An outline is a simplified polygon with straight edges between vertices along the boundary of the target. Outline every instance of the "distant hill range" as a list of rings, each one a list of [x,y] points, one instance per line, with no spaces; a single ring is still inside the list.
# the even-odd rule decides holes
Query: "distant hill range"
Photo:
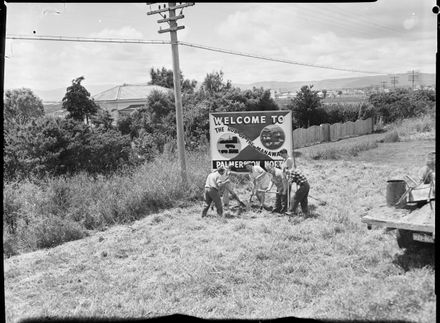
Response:
[[[262,87],[266,89],[270,89],[285,92],[289,91],[294,92],[298,91],[303,85],[313,85],[315,90],[320,90],[324,89],[329,90],[362,88],[374,86],[377,87],[383,87],[382,82],[386,82],[385,87],[391,89],[393,86],[390,75],[378,75],[371,76],[348,78],[330,79],[311,81],[280,82],[278,81],[265,81],[248,84],[233,83],[233,85],[242,89],[242,90]],[[49,110],[57,109],[60,106],[55,104],[61,102],[66,92],[67,87],[48,90],[33,90],[34,93],[43,100],[45,106],[48,106]],[[415,85],[431,86],[435,86],[435,74],[427,73],[418,73],[418,77],[415,81]],[[101,92],[112,88],[116,86],[115,84],[98,84],[96,85],[84,85],[92,96]],[[393,75],[398,77],[396,87],[411,87],[407,72]]]
[[[324,89],[328,90],[345,89],[359,89],[373,86],[382,88],[382,82],[386,82],[385,87],[391,89],[394,87],[391,81],[391,75],[377,75],[375,76],[370,76],[349,78],[333,79],[328,79],[312,81],[303,81],[287,82],[269,81],[257,82],[249,84],[243,84],[233,83],[234,86],[238,87],[242,90],[262,87],[266,89],[270,89],[285,92],[289,91],[294,92],[298,91],[303,85],[313,85],[314,90],[320,90]],[[427,73],[418,73],[414,85],[435,86],[435,74]],[[401,74],[394,74],[397,78],[396,87],[411,87],[412,84],[407,73],[403,73]]]

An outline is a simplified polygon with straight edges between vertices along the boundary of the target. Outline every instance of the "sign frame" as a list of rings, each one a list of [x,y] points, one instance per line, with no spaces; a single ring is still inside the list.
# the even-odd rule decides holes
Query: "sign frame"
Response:
[[[293,156],[293,144],[292,111],[288,110],[268,110],[264,111],[213,112],[209,113],[210,153],[211,167],[212,171],[220,166],[229,166],[232,172],[246,172],[245,165],[249,163],[261,166],[264,170],[268,164],[276,166],[280,166],[283,160],[279,154],[279,150],[286,149],[289,155]]]

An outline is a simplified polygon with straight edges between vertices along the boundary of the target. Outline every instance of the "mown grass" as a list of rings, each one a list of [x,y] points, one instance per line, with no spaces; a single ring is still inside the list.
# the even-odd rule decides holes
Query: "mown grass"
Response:
[[[327,201],[327,205],[321,205],[310,198],[310,217],[298,217],[293,221],[267,213],[246,212],[237,218],[219,219],[210,211],[211,217],[201,219],[202,202],[196,202],[188,208],[173,208],[133,222],[129,225],[116,225],[103,232],[50,249],[25,254],[5,260],[5,287],[6,315],[8,322],[15,322],[25,317],[54,316],[60,317],[135,318],[157,316],[179,313],[205,318],[233,318],[266,319],[292,316],[306,318],[341,320],[397,320],[433,323],[436,319],[435,270],[433,249],[424,249],[425,257],[420,257],[398,248],[394,233],[376,229],[369,231],[360,221],[361,212],[385,203],[386,179],[405,173],[412,174],[418,170],[416,166],[409,168],[335,160],[310,160],[298,158],[297,163],[310,180],[312,196]],[[248,198],[246,187],[240,187],[244,199]],[[273,203],[273,196],[268,196],[268,204]]]
[[[96,178],[83,174],[67,177],[49,178],[42,182],[28,181],[4,184],[4,208],[3,251],[8,256],[15,255],[24,252],[55,246],[65,242],[83,238],[95,230],[102,230],[114,224],[128,223],[160,210],[200,199],[206,174],[209,170],[209,157],[205,152],[188,153],[188,167],[189,187],[182,187],[178,161],[175,155],[161,155],[151,163],[147,163],[134,170],[123,172],[107,177],[100,176]],[[313,160],[342,160],[357,156],[362,152],[378,147],[378,142],[393,142],[435,136],[435,122],[430,115],[418,118],[405,120],[393,125],[388,126],[388,131],[378,140],[377,134],[309,147],[305,150],[303,157]],[[236,183],[242,183],[239,178]]]
[[[421,117],[401,120],[393,124],[387,125],[384,129],[384,133],[379,137],[371,135],[364,136],[357,138],[343,140],[336,142],[313,146],[306,149],[299,149],[304,152],[304,157],[315,160],[338,160],[347,159],[354,156],[358,156],[360,152],[370,150],[378,147],[378,143],[389,143],[401,141],[408,141],[426,139],[435,139],[435,115],[425,115]]]

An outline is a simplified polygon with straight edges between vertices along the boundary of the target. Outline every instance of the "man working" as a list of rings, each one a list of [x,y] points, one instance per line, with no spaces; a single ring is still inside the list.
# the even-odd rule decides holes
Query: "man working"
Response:
[[[299,204],[301,204],[302,213],[306,216],[308,215],[308,195],[310,188],[309,184],[306,178],[300,170],[296,169],[287,172],[289,183],[296,183],[298,186],[298,188],[294,195],[292,199],[292,204],[291,202],[290,208],[286,214],[290,216],[291,215],[297,215],[296,211]]]
[[[287,210],[287,196],[288,182],[286,177],[284,173],[281,169],[273,167],[274,166],[267,166],[268,173],[272,174],[271,185],[267,188],[266,192],[270,191],[274,184],[276,185],[277,189],[275,207],[272,211],[272,213],[279,213],[284,214]]]
[[[265,199],[265,191],[270,184],[270,175],[260,166],[249,163],[245,167],[250,173],[250,177],[253,185],[251,197],[249,203],[255,193],[260,203],[259,211],[263,210]]]
[[[238,202],[242,207],[246,207],[246,206],[239,198],[232,188],[232,184],[229,177],[231,173],[230,167],[225,167],[225,171],[223,175],[221,177],[221,182],[224,184],[220,186],[219,193],[223,200],[223,205],[226,210],[229,206],[229,197],[238,201]]]
[[[435,182],[435,152],[432,152],[428,154],[426,162],[426,165],[420,169],[419,175],[420,179],[420,182],[424,184],[430,184],[434,182]]]
[[[219,192],[221,185],[223,185],[222,176],[225,172],[225,168],[223,166],[219,166],[216,171],[210,173],[207,177],[205,184],[205,190],[204,194],[205,202],[205,206],[202,212],[202,217],[206,216],[210,206],[213,201],[216,208],[217,213],[220,217],[223,216],[223,211],[221,199]]]
[[[294,165],[294,162],[291,156],[290,158],[286,149],[282,149],[279,153],[280,155],[283,159],[283,161],[281,165],[281,169],[284,171],[293,169]]]

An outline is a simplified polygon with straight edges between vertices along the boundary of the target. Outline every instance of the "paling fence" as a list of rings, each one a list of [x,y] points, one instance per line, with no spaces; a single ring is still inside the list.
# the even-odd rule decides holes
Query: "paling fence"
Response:
[[[308,128],[298,128],[293,131],[293,140],[294,148],[299,148],[325,142],[335,141],[346,138],[368,134],[373,132],[374,124],[372,117],[364,120],[359,120],[352,122],[329,124],[322,124],[318,126],[312,126]]]

